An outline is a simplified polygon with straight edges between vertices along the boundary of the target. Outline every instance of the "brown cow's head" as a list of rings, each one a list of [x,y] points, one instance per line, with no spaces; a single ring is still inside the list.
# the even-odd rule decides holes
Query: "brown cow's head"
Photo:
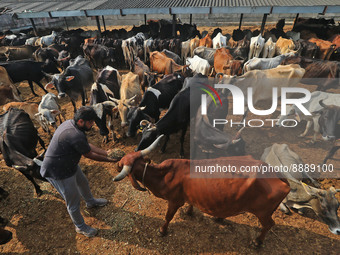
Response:
[[[146,156],[148,154],[153,150],[154,150],[157,145],[164,135],[160,135],[148,148],[135,152],[130,153],[125,156],[119,161],[118,165],[119,169],[121,169],[120,173],[112,180],[115,181],[119,181],[123,179],[127,176],[129,175],[129,177],[134,187],[140,190],[139,186],[135,180],[133,175],[131,175],[132,171],[135,161],[142,157]]]

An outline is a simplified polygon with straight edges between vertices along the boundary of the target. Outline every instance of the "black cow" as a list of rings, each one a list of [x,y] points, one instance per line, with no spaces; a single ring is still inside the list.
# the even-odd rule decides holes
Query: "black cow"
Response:
[[[71,56],[69,52],[65,50],[61,50],[63,51],[59,52],[58,56],[57,61],[60,67],[64,70],[70,65]]]
[[[35,188],[37,195],[40,196],[42,192],[39,186],[32,177],[37,178],[41,180],[46,181],[40,174],[40,169],[38,157],[43,155],[37,155],[36,148],[35,150],[38,141],[45,151],[45,146],[43,140],[38,135],[38,133],[33,124],[28,114],[21,110],[14,108],[12,108],[1,116],[0,114],[0,149],[7,166],[13,167],[20,171],[27,179],[31,181]]]
[[[162,152],[164,152],[166,148],[167,143],[169,139],[169,135],[178,132],[180,129],[182,132],[180,140],[181,146],[180,151],[180,155],[183,159],[184,155],[184,149],[183,147],[184,139],[188,125],[190,121],[190,111],[196,112],[200,104],[201,96],[201,90],[194,90],[191,92],[196,93],[191,95],[190,96],[191,90],[190,92],[191,87],[199,85],[203,83],[208,85],[208,80],[206,76],[197,73],[194,77],[188,78],[184,82],[183,88],[173,99],[167,112],[158,122],[154,124],[150,124],[144,129],[142,134],[142,138],[136,150],[146,149],[156,138],[162,134],[166,134],[166,139],[164,144],[162,148]],[[191,99],[197,99],[193,101]]]
[[[45,87],[46,89],[51,88],[54,86],[57,90],[59,99],[63,97],[67,94],[70,98],[74,108],[74,112],[76,112],[76,101],[81,94],[83,107],[87,101],[86,88],[90,87],[93,83],[93,72],[87,60],[80,56],[75,59],[70,61],[70,66],[66,68],[66,69],[63,73],[54,75],[47,75],[52,79]]]
[[[315,114],[321,114],[318,121],[319,123],[320,128],[320,132],[322,135],[324,140],[335,140],[335,142],[333,146],[329,152],[328,153],[323,162],[323,164],[326,164],[327,160],[333,157],[333,156],[340,147],[340,140],[336,140],[340,138],[340,107],[333,105],[325,105],[321,99],[319,102],[322,107],[325,107],[319,111],[312,113]]]
[[[0,66],[6,68],[8,74],[13,82],[14,83],[21,82],[27,80],[34,96],[38,96],[34,91],[32,82],[34,82],[40,86],[43,89],[45,93],[47,93],[40,81],[42,78],[46,77],[46,73],[60,73],[56,66],[54,62],[48,60],[45,62],[37,62],[30,60],[19,60],[17,61],[8,62],[4,63],[0,63]]]
[[[314,43],[307,41],[308,40],[299,39],[299,40],[295,42],[296,46],[299,50],[298,51],[301,56],[308,58],[315,58],[319,51],[319,47]]]
[[[160,113],[160,109],[167,109],[175,96],[182,88],[184,80],[184,77],[179,74],[172,74],[166,76],[160,81],[146,91],[138,107],[131,108],[128,113],[127,118],[129,122],[129,126],[127,136],[131,137],[135,136],[138,127],[141,121],[145,119],[149,121],[152,119],[157,122],[159,119]]]
[[[50,59],[52,61],[56,61],[57,57],[58,59],[59,52],[53,48],[48,48],[48,47],[46,48],[38,48],[33,54],[34,57],[36,61],[44,62],[48,59]]]
[[[223,94],[219,93],[221,99],[222,105],[217,107],[215,105],[210,97],[207,98],[207,114],[202,116],[201,112],[201,108],[198,109],[195,120],[194,139],[194,143],[192,147],[192,159],[215,158],[229,156],[240,156],[245,155],[245,144],[244,140],[240,136],[240,130],[234,137],[229,133],[223,132],[224,124],[217,125],[214,127],[212,123],[214,119],[225,119],[228,113],[228,95]],[[197,155],[197,150],[199,149],[202,154]],[[198,89],[197,87],[192,89]]]
[[[84,53],[90,61],[94,68],[99,69],[112,64],[114,63],[114,59],[113,50],[105,46],[98,44],[84,44],[83,49]]]

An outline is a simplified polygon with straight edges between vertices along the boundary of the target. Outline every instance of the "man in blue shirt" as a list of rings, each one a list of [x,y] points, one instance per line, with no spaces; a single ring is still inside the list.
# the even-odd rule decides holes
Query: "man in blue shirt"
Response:
[[[73,119],[66,121],[59,126],[55,132],[48,148],[40,170],[41,175],[47,179],[57,190],[65,200],[68,212],[72,220],[76,227],[76,232],[91,238],[97,234],[97,229],[91,227],[85,224],[84,220],[80,212],[80,201],[81,197],[85,200],[87,208],[91,208],[106,205],[108,201],[102,198],[94,198],[89,187],[88,181],[78,164],[82,155],[86,157],[98,161],[111,162],[115,162],[119,159],[113,159],[108,157],[108,152],[88,143],[85,132],[91,129],[97,116],[92,107],[84,106],[77,110]]]

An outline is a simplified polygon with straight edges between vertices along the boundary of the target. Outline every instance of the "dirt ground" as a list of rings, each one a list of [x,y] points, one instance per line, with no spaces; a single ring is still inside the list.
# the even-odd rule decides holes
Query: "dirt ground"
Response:
[[[225,219],[223,224],[218,224],[209,216],[195,209],[192,217],[186,216],[183,209],[179,210],[169,226],[169,234],[163,238],[158,235],[158,229],[163,223],[167,207],[167,202],[151,194],[134,190],[128,179],[115,183],[111,180],[117,173],[117,163],[102,163],[83,158],[79,164],[88,178],[93,194],[97,197],[109,199],[109,205],[99,209],[86,209],[83,201],[81,207],[86,223],[100,230],[95,238],[88,238],[75,232],[64,203],[60,196],[50,184],[38,181],[44,193],[41,197],[37,197],[32,184],[17,171],[6,166],[3,159],[0,163],[0,186],[11,193],[8,198],[0,202],[0,215],[10,221],[6,228],[13,233],[13,239],[7,244],[0,246],[0,254],[168,254],[340,254],[340,238],[329,231],[327,225],[321,222],[310,209],[302,216],[295,212],[288,216],[277,210],[273,216],[276,226],[267,234],[264,245],[260,250],[254,250],[249,244],[260,233],[260,223],[254,215],[247,213]],[[320,164],[332,144],[324,141],[319,136],[316,144],[311,144],[312,132],[305,138],[297,138],[298,134],[303,133],[305,122],[288,131],[278,128],[265,127],[259,130],[245,129],[242,135],[247,144],[246,151],[257,159],[261,157],[263,150],[274,143],[287,143],[291,149],[298,153],[305,163]],[[96,128],[87,134],[90,142],[105,149],[119,148],[128,153],[134,150],[140,138],[122,138],[116,143],[101,144],[102,138]],[[154,163],[159,163],[166,159],[179,157],[179,134],[171,136],[165,155],[157,149],[149,156]],[[27,83],[21,83],[18,87],[26,101],[40,102],[41,97],[33,97]],[[59,102],[68,119],[73,117],[73,107],[67,97]],[[335,187],[340,190],[340,181],[336,179],[325,179],[321,181],[323,188]],[[336,160],[330,160],[336,171],[340,171],[340,151],[335,156]],[[187,134],[185,145],[185,158],[189,158],[189,134]],[[39,128],[38,131],[48,145],[50,137]],[[41,96],[45,93],[36,85],[34,90]],[[232,31],[233,27],[223,29],[224,33]],[[199,28],[211,32],[213,28]],[[308,86],[312,92],[317,86]],[[115,120],[115,126],[119,127],[119,120]],[[123,132],[117,127],[118,136]],[[340,89],[329,91],[340,93]],[[336,197],[340,199],[339,192]]]

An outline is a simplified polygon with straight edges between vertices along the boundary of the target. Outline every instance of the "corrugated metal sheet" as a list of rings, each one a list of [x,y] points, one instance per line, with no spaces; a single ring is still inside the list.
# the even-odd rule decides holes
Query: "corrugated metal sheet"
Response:
[[[309,7],[307,11],[313,11],[313,6],[340,6],[340,0],[135,0],[131,1],[125,0],[98,0],[92,1],[86,0],[82,1],[58,0],[38,0],[38,2],[34,0],[0,0],[0,6],[10,8],[12,13],[32,13],[47,12],[89,10],[122,10],[130,14],[139,14],[144,11],[149,14],[153,13],[157,13],[157,8],[176,8],[177,12],[181,8],[188,8],[183,11],[194,13],[202,13],[202,9],[198,8],[211,7],[223,7],[220,11],[224,9],[226,13],[230,12],[230,8],[236,8],[235,11],[238,12],[252,13],[252,10],[256,9],[261,10],[261,7],[287,7],[291,6],[303,8],[304,7]],[[288,11],[294,13],[294,9]],[[245,8],[250,8],[247,12]],[[336,10],[338,8],[332,8]]]

